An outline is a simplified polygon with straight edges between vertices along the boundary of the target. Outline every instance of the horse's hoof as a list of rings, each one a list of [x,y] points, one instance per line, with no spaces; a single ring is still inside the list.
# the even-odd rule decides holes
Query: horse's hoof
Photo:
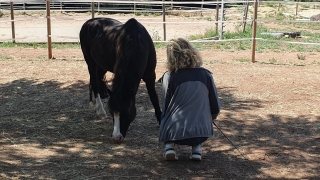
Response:
[[[94,109],[95,105],[96,104],[92,101],[90,101],[89,106]]]
[[[107,115],[102,114],[101,116],[100,114],[100,119],[102,120],[106,120],[107,119]]]
[[[112,140],[114,143],[118,143],[119,144],[123,142],[124,141],[124,137],[123,136],[120,136],[116,137],[112,137]]]

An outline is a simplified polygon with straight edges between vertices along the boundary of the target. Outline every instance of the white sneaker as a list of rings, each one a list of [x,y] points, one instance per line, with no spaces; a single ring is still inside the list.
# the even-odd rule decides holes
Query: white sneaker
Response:
[[[169,144],[165,144],[165,152],[164,156],[166,161],[174,161],[178,160],[178,156],[177,158],[176,153],[174,149],[172,144],[171,143]]]
[[[200,161],[201,161],[202,157],[202,152],[201,145],[197,145],[199,146],[192,146],[192,149],[190,157],[191,160]]]

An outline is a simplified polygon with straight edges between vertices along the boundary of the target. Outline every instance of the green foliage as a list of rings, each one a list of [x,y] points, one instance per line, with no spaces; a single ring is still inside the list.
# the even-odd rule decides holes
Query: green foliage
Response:
[[[37,48],[46,48],[48,47],[46,43],[38,43],[34,42],[30,43],[18,43],[6,42],[2,42],[4,43],[0,43],[0,48],[11,48],[16,47],[29,48],[31,47],[36,49]],[[59,49],[65,49],[67,48],[76,49],[80,48],[80,44],[78,43],[52,43],[52,48]]]
[[[302,5],[302,8],[307,9],[311,7],[308,5]]]
[[[188,37],[187,38],[187,39],[192,40],[202,39],[216,37],[214,36],[218,36],[218,32],[215,32],[217,31],[211,28],[208,29],[206,29],[204,33],[205,34],[200,34],[192,35]]]
[[[306,56],[302,54],[297,54],[298,59],[301,60],[305,60],[306,58]]]
[[[138,16],[150,16],[152,14],[149,12],[136,12],[135,14]]]
[[[268,2],[266,4],[267,7],[276,7],[276,4]]]
[[[6,42],[2,42],[4,43],[0,43],[0,48],[2,47],[7,48],[12,47],[16,47],[31,48],[29,47],[36,48],[46,48],[47,46],[46,44],[40,43],[18,43]]]
[[[310,0],[290,0],[288,1],[295,2],[316,2],[318,1]],[[282,0],[273,0],[276,1],[284,1]]]
[[[3,60],[13,60],[14,58],[10,56],[4,56],[0,55],[0,61]]]
[[[166,44],[168,43],[160,42],[155,42],[154,45],[156,49],[161,49],[166,48]]]
[[[215,45],[210,42],[194,42],[192,43],[195,48],[199,50],[208,49],[219,49],[214,47],[214,46]]]
[[[37,56],[36,59],[38,60],[42,60],[46,59],[46,56],[42,55],[41,56]]]
[[[297,3],[297,1],[300,2],[314,2],[314,0],[295,0]]]
[[[63,49],[67,48],[72,49],[79,49],[80,47],[80,43],[54,43],[53,42],[52,47],[58,49]]]
[[[276,64],[277,63],[277,59],[273,57],[274,58],[272,58],[267,61],[271,64]]]
[[[277,12],[275,19],[278,20],[285,20],[286,18],[286,16],[282,13],[284,12],[279,12],[278,14]]]
[[[276,52],[310,52],[314,51],[319,52],[320,48],[314,45],[307,45],[284,43],[277,42],[276,40],[286,41],[290,42],[292,41],[296,41],[312,43],[318,43],[320,40],[320,34],[316,33],[308,32],[308,30],[302,31],[303,36],[309,36],[306,38],[291,38],[278,36],[274,36],[270,34],[265,35],[264,32],[282,32],[285,30],[277,29],[269,29],[260,24],[257,28],[257,33],[256,50],[259,52],[271,51]],[[214,43],[210,43],[210,45],[206,45],[198,43],[198,46],[201,46],[203,48],[208,48],[219,49],[229,51],[242,50],[246,50],[251,49],[252,42],[245,40],[237,40],[239,41],[222,42]],[[222,37],[226,40],[231,39],[235,39],[252,38],[252,28],[248,25],[243,33],[240,25],[238,30],[233,32],[225,32]],[[208,29],[204,32],[206,33],[189,36],[188,39],[191,40],[211,38],[219,35],[214,29]],[[319,30],[319,24],[305,23],[289,23],[292,24],[298,24],[305,29],[308,28],[308,29]]]
[[[248,58],[237,58],[239,59],[234,59],[234,61],[240,62],[243,63],[247,63],[252,61]]]
[[[159,31],[155,30],[151,30],[152,35],[151,33],[150,35],[153,41],[160,41],[161,39],[160,34],[159,36]]]

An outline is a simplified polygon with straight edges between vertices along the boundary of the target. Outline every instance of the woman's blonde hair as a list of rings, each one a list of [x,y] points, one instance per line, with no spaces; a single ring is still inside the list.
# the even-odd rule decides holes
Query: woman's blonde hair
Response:
[[[172,71],[176,71],[179,69],[189,68],[193,68],[197,66],[202,66],[202,59],[198,50],[193,47],[188,41],[182,38],[179,38],[175,39],[171,39],[167,45],[167,69],[172,72]]]

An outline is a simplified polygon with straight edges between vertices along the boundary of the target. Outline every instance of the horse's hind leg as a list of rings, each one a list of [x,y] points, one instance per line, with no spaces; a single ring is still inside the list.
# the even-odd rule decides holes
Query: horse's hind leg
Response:
[[[155,82],[156,76],[154,72],[152,75],[147,77],[143,78],[143,80],[146,84],[146,85],[150,99],[152,103],[155,110],[155,113],[158,123],[160,123],[161,113],[161,109],[160,109],[158,96],[155,89]]]
[[[107,115],[102,102],[101,99],[100,95],[98,92],[97,95],[94,99],[93,98],[92,105],[97,115],[102,119],[106,119],[107,117]]]
[[[97,115],[102,119],[106,119],[107,117],[107,115],[102,102],[101,100],[100,93],[99,94],[100,89],[99,85],[101,80],[101,77],[99,77],[99,74],[103,74],[102,73],[98,71],[101,70],[95,63],[91,57],[89,59],[85,57],[87,63],[90,76],[90,98],[91,104],[93,107]],[[93,93],[93,98],[91,98],[92,96],[92,91]]]
[[[96,66],[97,69],[96,72],[97,77],[94,79],[96,79],[97,87],[97,92],[98,92],[96,96],[94,109],[95,109],[97,115],[102,119],[106,119],[107,117],[106,110],[105,112],[104,106],[101,99],[103,99],[107,97],[108,96],[106,88],[107,88],[105,83],[104,80],[104,76],[106,72],[107,71],[102,70],[100,67]]]

